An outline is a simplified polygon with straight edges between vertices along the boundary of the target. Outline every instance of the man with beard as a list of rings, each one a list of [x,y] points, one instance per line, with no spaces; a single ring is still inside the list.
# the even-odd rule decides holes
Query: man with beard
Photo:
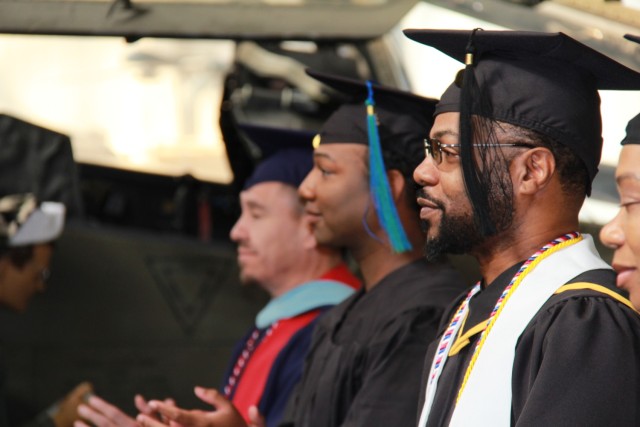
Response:
[[[138,416],[143,425],[163,425],[151,416],[154,412],[161,411],[167,424],[172,418],[183,425],[246,425],[250,420],[250,414],[262,413],[267,426],[275,426],[279,421],[291,391],[302,375],[303,362],[308,350],[313,328],[319,315],[344,299],[360,286],[359,280],[352,274],[342,260],[340,249],[318,245],[301,202],[297,195],[297,188],[312,166],[311,133],[257,126],[245,126],[243,131],[268,154],[246,182],[240,196],[241,214],[229,235],[237,243],[241,283],[259,285],[271,296],[271,300],[257,315],[255,325],[238,344],[233,354],[220,391],[196,387],[195,395],[218,410],[211,411],[181,409],[172,403],[151,401],[149,405],[136,395],[136,407],[147,416]],[[80,415],[94,424],[103,427],[112,425],[136,426],[136,420],[94,395],[79,410]]]
[[[445,262],[426,263],[420,251],[425,239],[421,230],[411,173],[423,155],[423,138],[431,125],[430,112],[436,101],[385,87],[313,72],[308,73],[346,96],[346,100],[325,123],[315,141],[314,167],[298,189],[313,223],[315,236],[320,244],[346,248],[357,264],[364,278],[364,287],[321,319],[315,330],[303,377],[287,407],[282,426],[308,427],[361,426],[410,426],[416,423],[415,411],[420,383],[420,368],[429,340],[433,338],[444,309],[464,287],[461,275]],[[396,211],[396,221],[390,218],[394,215],[384,209]]]
[[[466,62],[466,67],[442,96],[427,146],[428,156],[413,174],[421,188],[418,198],[422,218],[428,226],[426,251],[431,258],[442,253],[471,253],[478,261],[483,278],[450,309],[437,340],[427,354],[418,426],[561,426],[640,426],[640,368],[640,317],[627,300],[616,292],[614,271],[598,256],[590,236],[578,233],[578,213],[597,171],[602,145],[598,89],[640,89],[640,75],[563,34],[487,31],[407,30],[407,36]]]

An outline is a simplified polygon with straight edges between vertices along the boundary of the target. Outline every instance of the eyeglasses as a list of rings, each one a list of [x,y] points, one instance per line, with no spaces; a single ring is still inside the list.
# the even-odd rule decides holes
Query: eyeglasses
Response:
[[[458,157],[460,152],[456,151],[447,151],[447,149],[454,149],[459,150],[461,145],[462,144],[443,144],[438,139],[424,138],[425,151],[425,155],[433,158],[437,166],[442,163],[443,153],[447,156],[453,156]],[[519,147],[534,148],[535,146],[531,144],[521,143],[506,143],[502,144],[494,143],[485,143],[483,144],[472,144],[473,147]]]

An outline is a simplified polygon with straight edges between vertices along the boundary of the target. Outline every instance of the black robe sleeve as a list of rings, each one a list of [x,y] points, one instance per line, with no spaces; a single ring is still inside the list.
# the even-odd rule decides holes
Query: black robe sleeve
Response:
[[[513,370],[512,424],[518,427],[533,426],[621,426],[635,427],[640,426],[640,316],[629,308],[613,299],[595,292],[586,296],[584,290],[562,297],[554,297],[558,302],[547,303],[521,336],[517,347]]]

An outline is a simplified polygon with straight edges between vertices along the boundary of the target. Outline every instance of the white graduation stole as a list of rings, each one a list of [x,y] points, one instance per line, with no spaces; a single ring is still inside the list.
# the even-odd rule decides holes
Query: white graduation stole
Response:
[[[512,294],[496,320],[482,347],[462,393],[459,398],[451,418],[450,427],[487,426],[495,427],[509,426],[511,421],[512,383],[512,372],[516,343],[525,328],[546,301],[564,284],[585,271],[610,268],[600,257],[590,235],[583,234],[583,240],[557,251],[541,261],[533,270],[526,275],[516,290]],[[419,424],[420,427],[425,426],[431,408],[424,407]],[[427,394],[435,395],[435,390],[427,390]],[[430,406],[432,402],[424,402]]]

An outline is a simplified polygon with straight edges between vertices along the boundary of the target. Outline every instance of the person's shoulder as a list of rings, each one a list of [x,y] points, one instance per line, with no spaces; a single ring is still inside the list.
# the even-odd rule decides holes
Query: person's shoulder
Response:
[[[346,314],[359,298],[361,298],[364,292],[360,289],[336,305],[324,307],[322,311],[314,323],[315,325],[314,329],[320,333],[324,330],[333,330],[336,324],[342,321],[342,320]]]
[[[640,315],[631,305],[626,297],[615,285],[615,272],[606,269],[588,271],[576,277],[557,290],[554,294],[543,306],[532,323],[546,324],[552,322],[557,325],[563,323],[571,324],[569,327],[578,327],[582,324],[587,325],[596,322],[600,324],[607,323],[617,324],[621,322],[628,324],[634,328],[640,328]]]
[[[466,295],[465,284],[460,273],[448,265],[435,265],[422,259],[395,270],[397,274],[388,276],[385,283],[377,289],[372,290],[377,294],[371,305],[376,307],[374,311],[378,329],[392,330],[397,329],[404,329],[406,324],[418,329],[423,325],[427,325],[436,330],[446,309],[461,295]]]
[[[407,302],[410,307],[417,305],[421,306],[446,308],[452,301],[467,289],[468,285],[462,274],[447,262],[432,263],[421,258],[406,266],[394,287],[393,294]]]
[[[560,305],[584,302],[596,303],[599,301],[604,301],[616,304],[627,308],[634,311],[628,304],[627,295],[615,286],[616,274],[613,270],[607,269],[597,269],[588,271],[581,274],[571,280],[559,288],[549,300],[545,304],[542,309],[551,309],[556,306]]]

